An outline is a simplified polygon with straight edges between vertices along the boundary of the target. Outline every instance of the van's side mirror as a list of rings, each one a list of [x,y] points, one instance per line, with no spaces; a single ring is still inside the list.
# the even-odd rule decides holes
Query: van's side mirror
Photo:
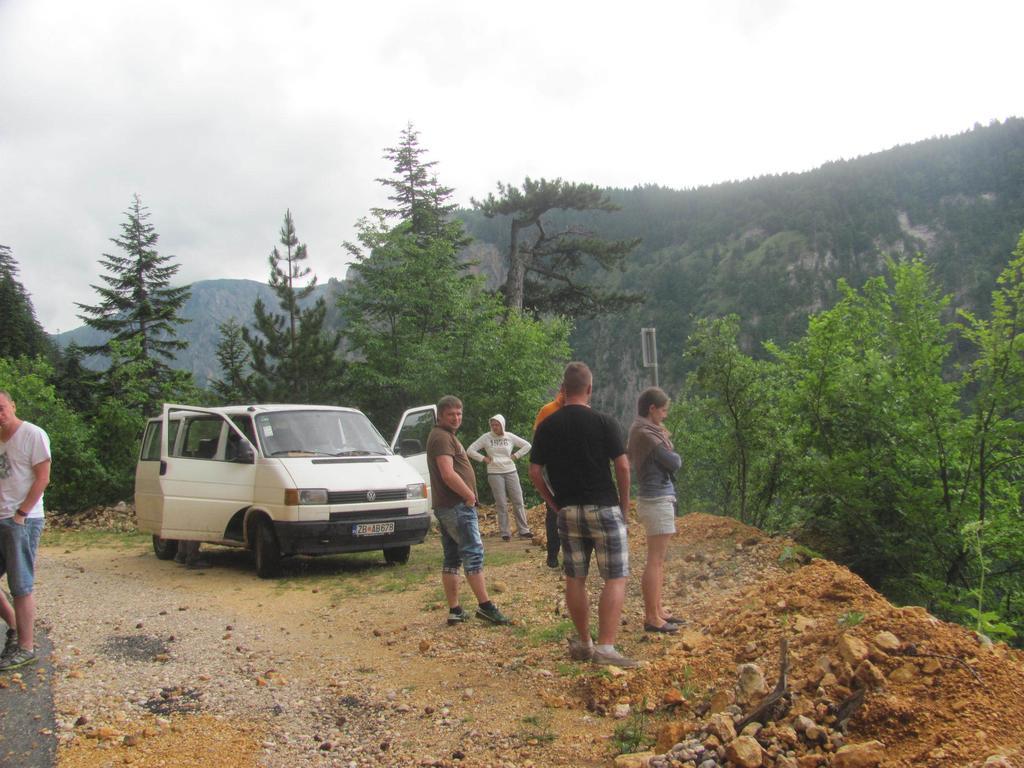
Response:
[[[248,441],[239,441],[237,448],[237,452],[235,457],[232,461],[236,463],[254,464],[255,460],[255,455],[253,447]]]
[[[415,455],[423,452],[422,444],[418,439],[412,438],[405,438],[400,441],[399,446],[399,454],[404,457],[406,456]]]

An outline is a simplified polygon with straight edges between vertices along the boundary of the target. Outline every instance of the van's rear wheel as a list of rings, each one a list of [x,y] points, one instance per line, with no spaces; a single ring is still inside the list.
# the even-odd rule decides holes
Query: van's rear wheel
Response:
[[[253,539],[253,546],[257,574],[261,579],[274,578],[280,575],[282,557],[280,547],[272,525],[269,520],[262,518],[255,523],[255,535]]]
[[[178,540],[160,538],[158,535],[153,535],[152,540],[154,551],[158,560],[170,560],[174,558],[178,549]]]
[[[410,558],[411,546],[405,546],[384,548],[383,552],[386,562],[390,564],[406,564]]]

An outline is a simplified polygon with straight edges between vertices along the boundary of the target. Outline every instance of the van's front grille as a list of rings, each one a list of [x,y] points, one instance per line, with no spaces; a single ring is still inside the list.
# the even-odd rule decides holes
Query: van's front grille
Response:
[[[345,521],[350,521],[354,523],[359,523],[380,520],[392,519],[397,517],[408,516],[408,508],[387,509],[331,513],[328,519],[332,522]]]
[[[404,501],[407,497],[407,491],[404,487],[400,489],[366,490],[358,491],[337,491],[328,493],[328,503],[333,505],[342,504],[362,504],[376,502]]]

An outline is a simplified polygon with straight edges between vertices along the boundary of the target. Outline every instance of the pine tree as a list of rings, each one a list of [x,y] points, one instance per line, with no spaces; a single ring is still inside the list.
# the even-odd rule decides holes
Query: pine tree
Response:
[[[30,298],[23,286],[17,278],[18,266],[8,246],[0,245],[0,328],[4,329],[0,337],[0,357],[13,358],[22,356],[33,357],[41,355],[50,356],[54,352],[52,344],[38,321]]]
[[[176,352],[187,347],[187,342],[177,338],[177,326],[188,321],[180,316],[181,309],[190,296],[189,286],[171,287],[170,282],[181,266],[172,262],[173,256],[161,256],[156,249],[159,236],[152,224],[148,223],[150,214],[138,195],[134,195],[123,224],[121,237],[110,239],[123,253],[105,254],[99,262],[108,272],[100,276],[105,285],[91,285],[101,298],[97,305],[76,304],[82,312],[79,316],[87,325],[108,335],[108,340],[102,344],[84,348],[87,353],[110,356],[110,340],[119,341],[137,339],[140,359],[153,360],[155,374],[170,371],[165,361],[173,360]]]
[[[507,279],[503,289],[507,306],[516,310],[528,309],[534,312],[589,317],[603,313],[619,311],[644,300],[638,294],[604,289],[580,281],[577,274],[588,260],[605,270],[621,267],[624,259],[640,242],[640,238],[608,241],[576,226],[555,230],[543,218],[552,211],[614,211],[619,209],[602,191],[590,184],[564,182],[560,179],[534,181],[527,176],[521,188],[498,183],[499,197],[491,193],[483,201],[473,200],[473,205],[489,218],[496,216],[511,216]]]
[[[401,133],[399,146],[386,148],[383,157],[393,163],[394,177],[375,180],[392,190],[389,198],[396,206],[392,208],[372,208],[371,214],[379,220],[405,222],[411,232],[421,243],[428,239],[440,238],[449,242],[456,248],[462,248],[471,242],[464,232],[462,222],[454,217],[458,206],[450,200],[454,189],[440,184],[433,170],[438,161],[424,161],[426,150],[419,146],[419,134],[410,122]]]
[[[316,277],[304,263],[307,257],[306,245],[299,242],[291,214],[288,209],[280,233],[280,243],[285,248],[283,256],[276,246],[269,256],[270,272],[269,286],[274,290],[284,314],[272,313],[260,298],[254,304],[255,330],[243,327],[242,335],[251,352],[252,386],[257,399],[282,402],[313,403],[328,403],[337,400],[343,364],[337,354],[341,338],[340,333],[325,332],[326,303],[322,297],[317,299],[311,307],[303,308],[301,303],[310,297],[316,285]],[[300,286],[299,282],[308,277],[310,282]]]
[[[93,413],[102,382],[102,374],[83,365],[84,351],[77,343],[71,342],[62,352],[55,368],[55,386],[60,397],[76,412],[82,414]]]
[[[502,413],[523,423],[535,413],[567,354],[568,326],[558,323],[542,323],[526,318],[508,323],[500,300],[485,291],[482,280],[470,274],[467,265],[459,260],[459,250],[468,242],[460,221],[451,218],[450,189],[440,185],[427,170],[432,167],[417,144],[417,134],[410,125],[402,134],[401,146],[384,151],[394,164],[395,177],[379,181],[393,190],[394,209],[373,209],[371,218],[359,221],[358,244],[345,244],[355,260],[349,270],[346,290],[339,299],[351,361],[348,368],[351,394],[378,424],[392,424],[405,408],[435,401],[443,392],[455,392],[489,415],[500,408]],[[515,399],[494,402],[514,389]]]
[[[243,402],[252,399],[251,364],[251,355],[243,335],[243,328],[233,317],[218,326],[221,337],[216,349],[216,356],[221,367],[222,378],[211,380],[210,385],[216,395],[225,403]]]

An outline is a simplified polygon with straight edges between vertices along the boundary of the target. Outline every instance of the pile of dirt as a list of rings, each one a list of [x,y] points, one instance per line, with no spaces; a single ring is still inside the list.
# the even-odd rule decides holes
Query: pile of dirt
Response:
[[[586,678],[580,692],[591,708],[606,712],[623,703],[676,710],[676,720],[660,732],[655,765],[683,765],[671,748],[690,739],[713,748],[718,760],[707,765],[743,764],[744,756],[727,750],[736,732],[721,732],[721,713],[733,714],[732,725],[757,709],[779,682],[785,640],[787,671],[783,694],[769,712],[760,714],[747,730],[747,745],[756,744],[754,766],[876,765],[870,754],[883,755],[885,766],[954,766],[1023,764],[1024,722],[1024,653],[991,643],[965,628],[939,621],[919,607],[896,608],[847,569],[819,558],[802,565],[792,545],[725,518],[691,515],[680,519],[678,538],[692,546],[680,569],[673,569],[669,593],[682,594],[681,581],[693,579],[681,607],[691,622],[676,643],[666,644],[662,655],[640,671],[617,676]],[[718,590],[701,592],[698,585],[725,576]],[[883,747],[857,748],[874,740]],[[848,762],[854,753],[867,762]],[[727,586],[731,570],[734,587]]]

